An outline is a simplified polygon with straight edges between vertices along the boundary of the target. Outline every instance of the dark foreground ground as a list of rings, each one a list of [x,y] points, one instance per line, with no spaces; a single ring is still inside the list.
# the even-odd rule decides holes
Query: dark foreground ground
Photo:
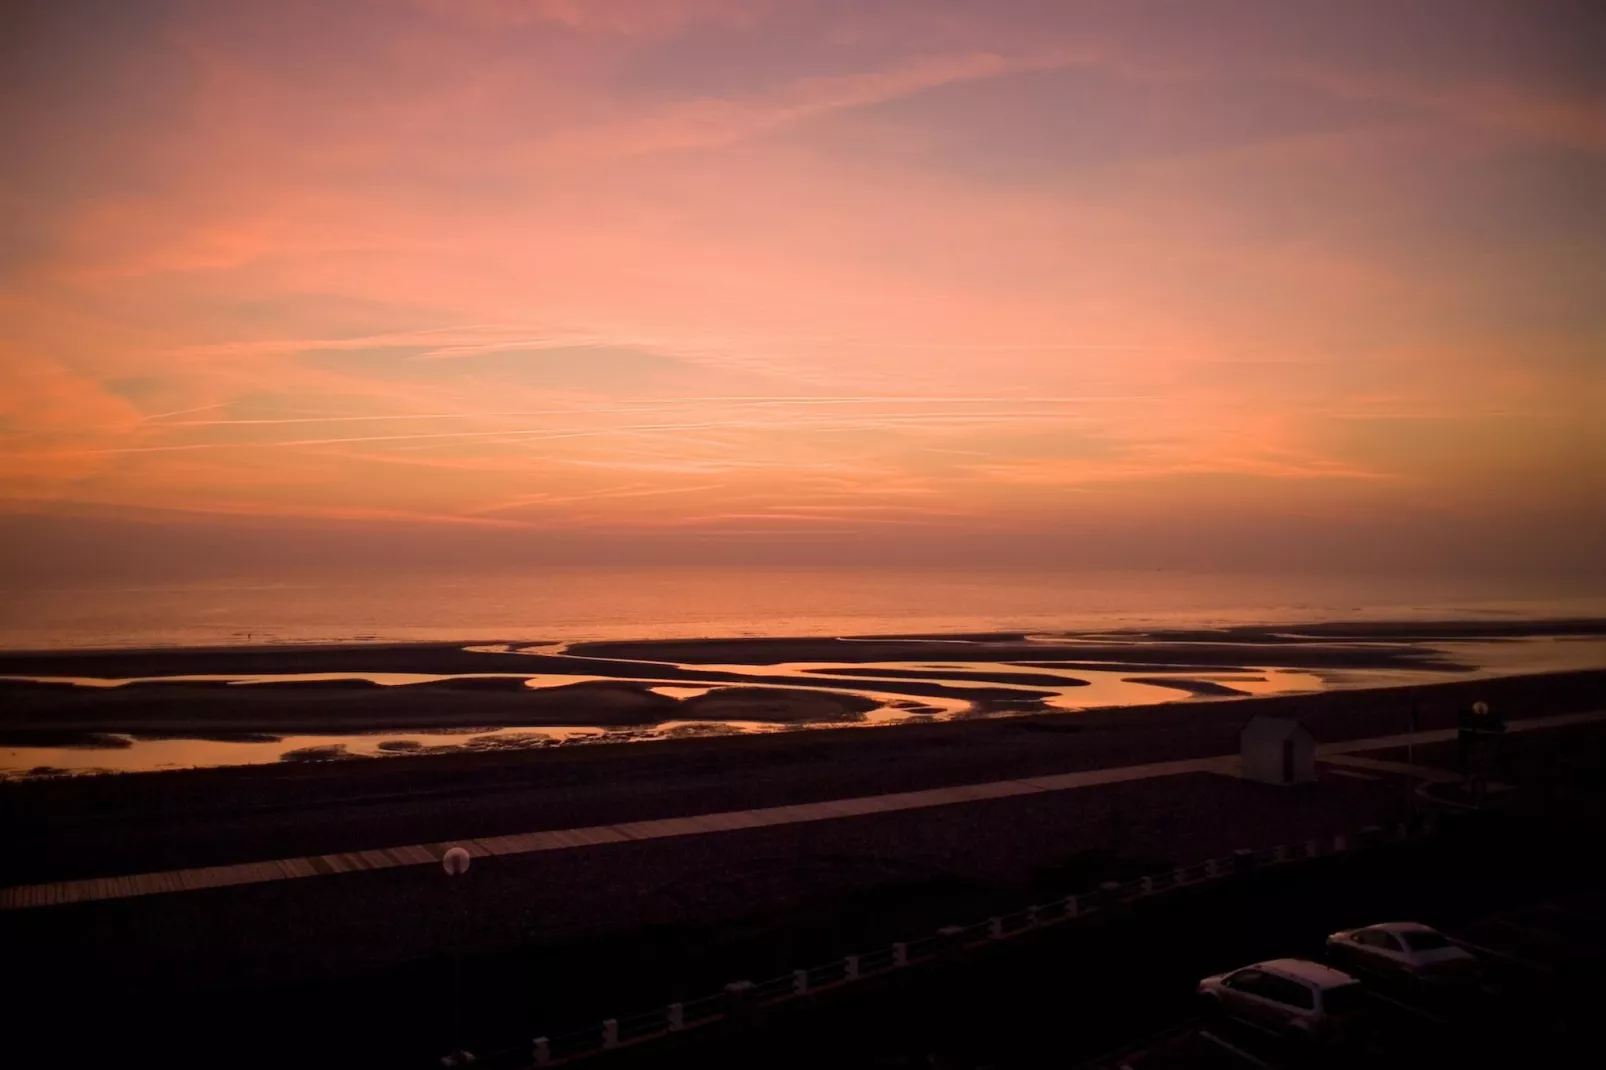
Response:
[[[465,952],[466,1040],[482,1052],[525,1045],[530,1037],[717,991],[731,979],[762,979],[1139,873],[1406,816],[1422,801],[1401,778],[1324,769],[1320,783],[1290,790],[1199,774],[844,820],[483,860],[457,885],[429,866],[0,914],[0,942],[23,990],[11,998],[9,1040],[19,1054],[55,1051],[61,1066],[160,1053],[169,1065],[422,1065],[447,1048],[453,917]],[[5,784],[6,884],[694,813],[1224,753],[1250,710],[1297,712],[1323,741],[1404,732],[1413,705],[1421,728],[1447,727],[1464,704],[1483,697],[1513,717],[1606,707],[1598,672],[1237,703],[1189,704],[1116,714],[951,723],[907,729],[687,741],[644,746]],[[729,1065],[1001,1065],[1066,1065],[1176,1021],[1198,976],[1267,955],[1297,953],[1337,926],[1403,916],[1450,925],[1572,886],[1599,867],[1602,730],[1589,726],[1513,735],[1503,817],[1435,848],[1318,863],[1283,877],[1177,901],[1121,924],[1071,929],[941,974],[911,972],[897,987],[735,1033],[692,1038],[698,1057]],[[628,1057],[673,1064],[693,1053],[643,1048]],[[1454,762],[1454,753],[1423,748],[1418,760]]]
[[[1070,1067],[1082,1070],[1179,1070],[1185,1068],[1403,1067],[1478,1067],[1561,1066],[1598,1057],[1597,1021],[1606,964],[1606,886],[1598,877],[1599,854],[1496,820],[1454,829],[1435,843],[1383,848],[1367,856],[1343,857],[1134,906],[1134,910],[995,949],[978,947],[953,963],[929,966],[890,978],[875,993],[777,1006],[748,1024],[725,1025],[586,1060],[598,1068],[639,1066],[941,1068]],[[1235,1024],[1201,1016],[1191,997],[1199,978],[1265,959],[1292,956],[1322,960],[1324,936],[1342,927],[1403,918],[1426,921],[1483,949],[1490,990],[1459,1000],[1381,984],[1376,1018],[1360,1050],[1312,1056]]]
[[[1606,978],[1606,732],[1528,738],[1512,754],[1513,767],[1528,783],[1507,796],[1503,806],[1472,813],[1438,807],[1439,832],[1430,839],[1325,858],[1133,904],[1132,908],[1025,940],[973,949],[954,963],[895,975],[875,997],[780,1006],[750,1023],[615,1053],[587,1062],[597,1066],[942,1067],[946,1068],[1071,1067],[1081,1070],[1280,1070],[1302,1066],[1491,1068],[1583,1065],[1600,1057],[1599,1015]],[[1277,956],[1323,959],[1326,933],[1358,925],[1406,919],[1429,923],[1474,949],[1484,964],[1485,988],[1465,998],[1446,998],[1414,986],[1376,982],[1376,1017],[1359,1051],[1312,1056],[1228,1022],[1201,1016],[1191,997],[1199,978]]]

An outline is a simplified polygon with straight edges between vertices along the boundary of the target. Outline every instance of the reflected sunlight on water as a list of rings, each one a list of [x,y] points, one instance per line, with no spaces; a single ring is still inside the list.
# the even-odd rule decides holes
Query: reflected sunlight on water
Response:
[[[1130,629],[1356,620],[1494,620],[1606,616],[1606,599],[1500,587],[1436,589],[1432,580],[1192,576],[1178,573],[854,572],[812,570],[610,569],[465,577],[418,576],[403,584],[217,584],[118,590],[11,592],[0,620],[0,644],[13,647],[184,646],[326,642],[505,640],[464,647],[470,652],[551,654],[581,639],[648,639],[704,635],[848,637],[1013,632],[1051,647],[1147,641]],[[1445,679],[1432,669],[1264,668],[1182,670],[1140,664],[1059,668],[1015,662],[925,661],[660,664],[780,685],[869,698],[880,705],[852,723],[874,725],[965,716],[1182,702]],[[147,738],[111,748],[10,746],[0,748],[0,773],[34,769],[131,771],[325,758],[661,738],[735,731],[770,732],[801,726],[751,721],[671,720],[640,728],[602,729],[578,712],[573,725],[289,736],[270,743]],[[1434,641],[1430,646],[1480,676],[1606,666],[1606,638]],[[531,690],[614,680],[617,676],[537,673],[462,673],[346,672],[161,677],[174,683],[226,681],[237,687],[296,681],[360,680],[389,687],[463,679],[524,679]],[[651,662],[632,680],[664,699],[695,700],[726,684],[656,678]],[[104,689],[127,681],[83,677],[37,677]],[[895,690],[913,679],[939,688],[934,697]]]

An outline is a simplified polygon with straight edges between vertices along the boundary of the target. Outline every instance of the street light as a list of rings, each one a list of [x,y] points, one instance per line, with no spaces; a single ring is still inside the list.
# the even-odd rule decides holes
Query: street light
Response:
[[[1408,805],[1410,814],[1413,818],[1417,812],[1416,793],[1416,778],[1414,758],[1415,737],[1419,729],[1418,698],[1413,694],[1410,700],[1406,751],[1408,771],[1407,777]]]
[[[460,915],[461,909],[456,890],[457,881],[449,880],[449,884],[454,890],[451,894],[453,964],[453,1052],[440,1060],[444,1067],[460,1067],[475,1063],[475,1056],[463,1049],[461,1033],[461,1000],[462,988]],[[441,860],[443,869],[450,879],[465,875],[470,866],[471,856],[464,848],[454,846],[446,851]]]

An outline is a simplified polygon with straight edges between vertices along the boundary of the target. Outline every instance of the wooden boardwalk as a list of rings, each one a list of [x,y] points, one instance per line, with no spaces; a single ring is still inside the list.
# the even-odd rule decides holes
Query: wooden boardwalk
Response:
[[[836,819],[1059,791],[1199,772],[1238,775],[1237,755],[1220,756],[1129,766],[747,810],[383,848],[304,857],[37,884],[0,889],[0,909],[10,910],[133,897],[438,863],[447,849],[458,845],[476,857],[522,854]],[[1319,745],[1318,756],[1338,756],[1355,752],[1455,740],[1456,730],[1437,730]],[[1508,728],[1513,732],[1565,727],[1606,719],[1606,711],[1514,721]]]

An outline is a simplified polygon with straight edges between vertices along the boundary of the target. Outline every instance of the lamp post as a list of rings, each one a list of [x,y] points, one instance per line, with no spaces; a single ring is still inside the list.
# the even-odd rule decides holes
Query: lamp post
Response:
[[[1418,709],[1418,700],[1413,696],[1410,701],[1407,742],[1407,759],[1408,773],[1407,777],[1408,805],[1409,815],[1414,818],[1417,810],[1416,797],[1416,778],[1414,758],[1414,743],[1419,724]]]
[[[453,1052],[440,1061],[444,1067],[459,1067],[469,1065],[475,1061],[474,1056],[463,1048],[461,1020],[462,973],[461,962],[461,907],[456,890],[457,878],[463,876],[469,869],[471,857],[463,847],[452,847],[442,856],[442,866],[449,879],[448,883],[454,889],[451,893],[451,934],[453,949]]]

